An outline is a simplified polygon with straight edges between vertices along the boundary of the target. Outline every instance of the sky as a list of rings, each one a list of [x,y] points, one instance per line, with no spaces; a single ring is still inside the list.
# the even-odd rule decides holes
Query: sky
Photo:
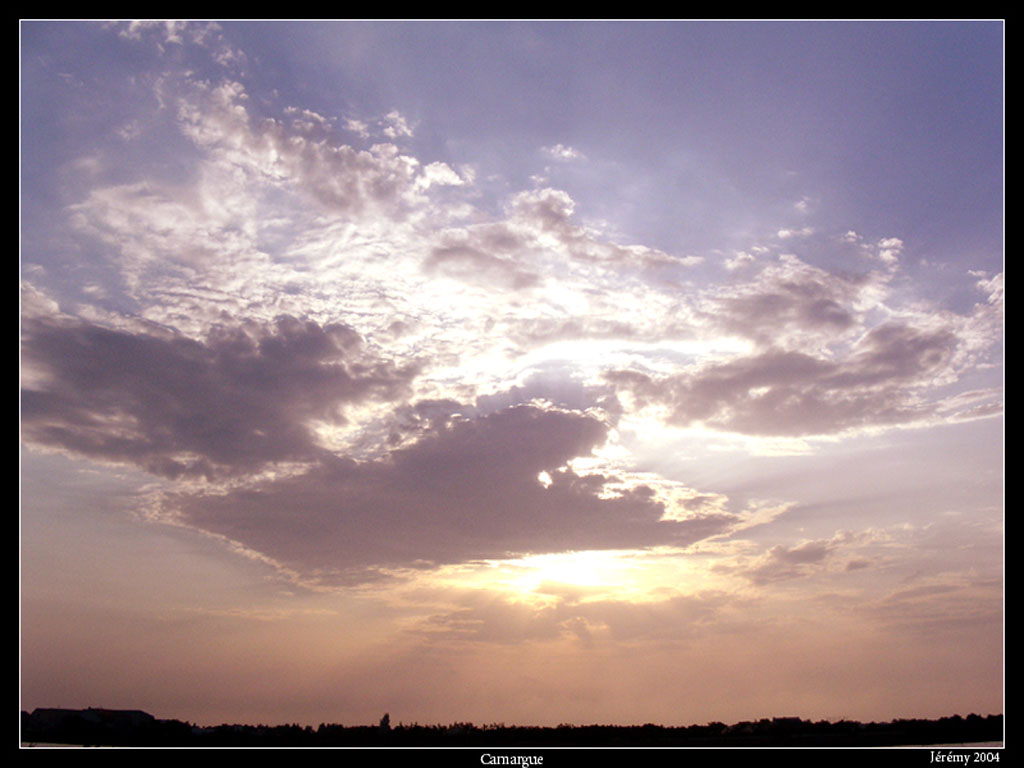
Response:
[[[1003,24],[994,22],[23,22],[20,27],[21,707],[126,708],[193,722],[371,724],[389,711],[392,723],[706,723],[777,717],[875,720],[1003,712]]]

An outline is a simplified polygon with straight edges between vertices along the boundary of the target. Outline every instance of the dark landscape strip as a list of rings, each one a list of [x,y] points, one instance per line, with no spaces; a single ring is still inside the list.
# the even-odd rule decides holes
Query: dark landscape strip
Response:
[[[204,727],[177,720],[162,720],[140,711],[92,709],[80,710],[38,709],[21,715],[21,743],[127,746],[234,747],[614,747],[803,747],[807,748],[924,745],[1001,742],[1003,738],[1003,715],[956,715],[935,720],[897,719],[886,723],[846,721],[812,721],[789,717],[746,721],[729,725],[719,722],[678,727],[649,724],[638,726],[604,725],[562,725],[555,727],[509,726],[497,724],[479,726],[461,722],[444,725],[399,724],[393,727],[385,716],[379,726],[346,726],[321,723],[318,727],[296,725],[223,725]]]

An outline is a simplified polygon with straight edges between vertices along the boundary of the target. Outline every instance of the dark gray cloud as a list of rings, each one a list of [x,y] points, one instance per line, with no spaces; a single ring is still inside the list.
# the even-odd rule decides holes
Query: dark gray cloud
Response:
[[[840,360],[824,359],[800,352],[775,349],[701,368],[693,372],[657,378],[637,371],[612,371],[605,378],[620,389],[631,391],[641,405],[659,403],[670,407],[669,422],[682,426],[700,422],[712,427],[749,434],[791,436],[835,433],[848,429],[908,423],[925,417],[935,411],[935,405],[919,401],[915,391],[946,375],[958,341],[949,329],[927,330],[896,323],[886,323],[871,330]]]
[[[160,335],[105,328],[78,321],[27,321],[22,356],[33,377],[22,391],[22,430],[28,442],[75,452],[94,459],[130,462],[164,477],[200,475],[210,478],[254,471],[268,462],[313,460],[322,453],[310,429],[310,420],[343,422],[345,405],[373,398],[393,399],[404,396],[415,369],[399,367],[368,354],[359,335],[349,327],[280,317],[272,325],[254,324],[213,330],[204,342],[169,333]]]
[[[608,423],[614,424],[623,410],[611,387],[607,386],[594,387],[573,378],[572,370],[557,364],[539,366],[519,385],[515,385],[499,392],[477,396],[472,403],[465,403],[452,399],[426,399],[399,406],[391,413],[389,428],[389,443],[394,447],[416,441],[445,429],[459,421],[478,418],[517,406],[541,401],[562,410],[580,413],[593,409]]]
[[[182,523],[228,537],[270,557],[290,569],[331,583],[363,579],[378,567],[415,567],[536,553],[574,550],[645,547],[661,544],[685,545],[725,531],[736,520],[730,515],[705,515],[682,521],[660,521],[665,509],[646,485],[610,498],[599,498],[610,478],[600,475],[580,476],[565,466],[571,458],[588,455],[606,440],[607,426],[594,417],[528,406],[515,406],[471,420],[443,419],[415,444],[395,450],[380,460],[361,462],[331,457],[304,474],[265,482],[224,494],[179,495],[168,499],[167,513]],[[537,479],[543,470],[553,479],[548,488]]]

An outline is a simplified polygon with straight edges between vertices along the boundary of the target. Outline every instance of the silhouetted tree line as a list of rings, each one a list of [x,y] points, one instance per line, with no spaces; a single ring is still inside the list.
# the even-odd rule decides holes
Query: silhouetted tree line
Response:
[[[886,746],[994,741],[1003,740],[1003,715],[956,715],[935,720],[899,719],[884,723],[848,721],[812,721],[789,717],[745,721],[729,725],[719,722],[678,727],[647,724],[638,726],[562,724],[556,727],[508,726],[502,723],[478,726],[465,721],[446,725],[392,724],[386,714],[377,726],[347,726],[322,723],[317,727],[297,725],[227,725],[204,727],[176,720],[159,720],[144,712],[119,710],[69,710],[37,709],[30,714],[22,711],[21,742],[116,746],[248,747],[553,747],[557,746],[688,747],[740,746],[823,747]]]

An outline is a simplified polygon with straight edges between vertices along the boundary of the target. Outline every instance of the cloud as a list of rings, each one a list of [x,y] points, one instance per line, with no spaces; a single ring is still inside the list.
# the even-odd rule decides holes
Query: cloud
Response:
[[[980,277],[976,284],[978,288],[987,294],[987,303],[992,306],[1001,310],[1003,306],[1004,298],[1004,278],[1003,273],[999,273],[991,277],[984,273],[970,272],[973,276]]]
[[[678,264],[684,260],[655,249],[640,245],[622,245],[610,241],[591,229],[577,225],[573,220],[575,203],[566,191],[550,188],[544,188],[521,192],[513,196],[507,210],[509,227],[528,242],[532,249],[568,256],[581,262],[617,268],[666,266]]]
[[[547,583],[539,585],[534,595],[554,599],[541,604],[509,600],[500,596],[470,592],[456,596],[460,606],[450,611],[433,615],[417,630],[425,637],[447,643],[456,640],[475,643],[504,644],[544,643],[559,638],[569,638],[586,647],[625,643],[675,643],[719,631],[714,625],[725,609],[734,609],[743,602],[740,597],[710,592],[640,602],[612,599],[596,599],[588,594],[590,590],[561,584]]]
[[[829,571],[850,573],[871,567],[872,561],[860,555],[849,555],[843,556],[842,552],[853,553],[890,544],[890,536],[884,531],[873,529],[858,531],[840,531],[828,539],[805,539],[793,545],[775,545],[757,557],[741,557],[732,563],[722,561],[713,566],[714,570],[724,573],[735,573],[760,586],[786,581],[811,577]]]
[[[745,571],[744,575],[758,585],[795,578],[804,575],[815,566],[820,566],[835,549],[835,544],[828,540],[807,541],[788,547],[780,545],[771,548],[756,565]]]
[[[527,345],[546,344],[562,341],[588,339],[639,339],[652,338],[653,334],[649,330],[640,328],[625,320],[609,318],[604,316],[585,316],[566,319],[525,319],[517,323],[511,330],[513,337]]]
[[[279,317],[274,323],[215,328],[204,342],[167,332],[149,333],[110,329],[79,321],[32,320],[26,323],[22,357],[33,376],[22,392],[22,437],[38,445],[66,450],[94,459],[135,464],[163,477],[200,476],[211,478],[254,472],[269,462],[311,461],[323,453],[310,426],[314,420],[343,424],[346,405],[373,399],[403,398],[416,369],[398,367],[367,352],[360,337],[349,326]]]
[[[812,349],[826,342],[833,342],[858,328],[862,308],[875,302],[881,278],[874,275],[852,275],[836,274],[814,267],[792,255],[783,255],[776,261],[768,264],[747,282],[712,289],[696,305],[707,322],[727,332],[741,335],[760,344]],[[753,257],[742,252],[734,262],[753,263]]]
[[[205,81],[187,83],[185,93],[178,100],[178,115],[181,127],[187,137],[210,153],[215,161],[226,164],[248,175],[248,182],[257,186],[280,185],[308,195],[332,212],[352,217],[372,213],[398,219],[403,218],[422,201],[420,191],[425,185],[417,183],[422,172],[416,159],[401,153],[393,143],[376,144],[368,150],[358,150],[348,145],[326,140],[312,140],[278,119],[254,119],[247,106],[248,96],[242,83],[225,81],[215,86]],[[391,138],[412,135],[398,112],[387,115],[388,133]],[[426,176],[428,182],[438,181],[440,168],[433,166]]]
[[[404,116],[397,110],[392,110],[380,121],[383,126],[382,132],[390,139],[409,138],[413,137],[413,130]]]
[[[368,125],[363,121],[353,118],[347,118],[345,121],[345,129],[363,138],[368,138],[370,134]]]
[[[683,262],[656,250],[637,245],[627,246],[609,241],[598,233],[577,225],[573,221],[575,203],[565,191],[548,188],[516,193],[509,202],[504,219],[441,231],[438,243],[431,247],[423,265],[427,273],[457,279],[469,283],[521,289],[535,286],[549,276],[556,275],[565,283],[566,278],[595,281],[603,278],[593,269],[606,270],[610,279],[619,268],[646,268]],[[567,267],[566,258],[574,262]]]
[[[724,262],[726,269],[732,271],[739,269],[752,263],[755,261],[755,257],[747,252],[741,251],[737,251],[734,256]]]
[[[169,75],[159,81],[162,101],[172,106],[176,126],[193,145],[188,183],[168,182],[156,177],[93,189],[68,210],[75,236],[94,238],[101,259],[114,268],[133,309],[147,318],[198,336],[223,312],[268,320],[281,313],[303,316],[313,313],[323,323],[337,316],[336,307],[383,296],[406,302],[410,293],[394,284],[430,256],[430,249],[448,246],[440,234],[450,213],[447,203],[434,203],[432,196],[468,183],[444,162],[423,163],[385,142],[360,151],[338,139],[333,118],[307,109],[287,106],[279,118],[261,116],[241,84],[228,80],[216,83]],[[457,259],[447,265],[461,275],[474,272]],[[513,283],[530,282],[529,269],[519,269]],[[369,308],[364,306],[358,317],[369,317]],[[376,303],[381,322],[386,319]]]
[[[247,214],[256,213],[253,201],[237,195],[237,191],[221,186],[219,202],[207,204],[203,194],[174,196],[166,189],[144,182],[94,189],[84,201],[70,207],[72,225],[105,245],[104,254],[119,267],[120,274],[129,290],[137,295],[151,292],[153,282],[165,282],[171,274],[193,274],[197,270],[229,260],[237,262],[260,256],[254,246],[259,227],[241,223]]]
[[[219,31],[220,27],[216,23],[198,24],[180,20],[157,21],[147,20],[134,20],[122,25],[118,36],[134,40],[141,40],[147,33],[163,33],[163,43],[183,45],[187,37],[190,42],[201,43],[209,33]]]
[[[434,248],[424,263],[424,267],[427,272],[460,279],[469,282],[499,283],[515,289],[524,288],[537,283],[538,279],[536,275],[518,268],[514,262],[497,257],[467,245],[451,244]]]
[[[222,27],[215,22],[194,22],[179,20],[156,21],[152,20],[133,20],[129,22],[111,22],[103,26],[117,28],[120,37],[135,41],[152,40],[161,54],[167,53],[169,46],[175,46],[179,48],[190,45],[208,49],[213,60],[220,65],[227,68],[245,64],[246,58],[244,53],[226,42],[222,33]]]
[[[449,229],[442,234],[440,243],[433,247],[423,263],[424,271],[462,280],[466,282],[488,284],[515,289],[525,288],[536,284],[539,279],[536,273],[522,265],[527,261],[523,253],[526,243],[522,238],[502,223],[491,223],[462,229]]]
[[[796,237],[807,237],[814,234],[814,229],[810,227],[805,227],[800,229],[796,229],[782,228],[777,231],[777,237],[784,240]]]
[[[927,638],[970,630],[976,631],[984,627],[999,628],[1003,620],[1004,583],[998,575],[980,576],[975,569],[964,572],[948,572],[922,579],[913,586],[903,586],[893,590],[881,598],[865,604],[861,609],[862,614],[900,631]]]
[[[287,107],[281,119],[258,117],[242,84],[229,80],[218,83],[166,77],[160,84],[165,101],[176,106],[176,125],[196,149],[188,183],[170,183],[154,178],[92,189],[85,198],[68,209],[75,232],[97,239],[103,259],[115,267],[131,299],[155,320],[160,307],[172,312],[188,300],[193,305],[171,324],[195,324],[195,318],[225,309],[237,314],[263,314],[267,306],[277,307],[272,313],[307,314],[310,301],[296,307],[297,286],[310,282],[309,268],[317,266],[324,272],[343,263],[366,275],[362,264],[353,265],[353,253],[380,263],[381,246],[370,248],[369,243],[385,243],[391,260],[413,259],[420,248],[409,248],[401,224],[431,211],[433,190],[461,185],[462,179],[444,163],[422,164],[386,142],[361,151],[335,138],[331,119],[310,110]],[[326,277],[305,295],[323,293]]]
[[[925,419],[936,412],[936,405],[922,400],[917,391],[947,380],[952,375],[949,366],[958,341],[949,328],[923,329],[899,323],[885,323],[868,331],[840,361],[777,348],[695,368],[689,372],[657,377],[636,371],[619,370],[605,373],[606,380],[636,397],[639,406],[658,404],[668,407],[668,422],[679,427],[699,423],[713,428],[755,435],[798,436],[835,433],[851,429],[907,423]]]
[[[433,162],[424,167],[419,183],[424,188],[432,186],[462,186],[465,182],[457,173],[446,164],[442,162]]]
[[[544,148],[543,151],[555,160],[566,162],[580,159],[584,159],[584,155],[575,148],[560,143],[553,146]]]
[[[693,299],[687,325],[694,338],[713,338],[716,333],[749,340],[754,348],[677,364],[670,370],[641,358],[626,366],[614,362],[602,372],[604,379],[633,399],[633,408],[659,407],[668,423],[682,427],[695,425],[751,435],[793,437],[836,434],[847,431],[983,417],[995,412],[993,405],[938,389],[952,383],[990,354],[1001,335],[1001,275],[977,283],[989,298],[964,316],[919,305],[903,310],[886,304],[891,292],[891,271],[878,271],[860,275],[830,272],[810,265],[793,255],[782,255],[750,279],[705,290]],[[684,303],[675,316],[685,319]],[[682,327],[664,326],[677,334]]]
[[[898,238],[890,237],[879,240],[878,247],[877,258],[891,268],[894,268],[898,262],[904,246],[903,241]]]
[[[417,442],[364,462],[329,456],[309,472],[256,483],[224,493],[172,494],[166,497],[163,513],[168,519],[225,537],[262,554],[285,568],[327,584],[366,580],[381,568],[410,568],[569,550],[641,548],[664,544],[683,546],[720,533],[736,520],[726,513],[697,515],[681,521],[663,521],[664,507],[643,484],[605,496],[602,491],[615,478],[597,473],[582,475],[567,467],[572,458],[588,455],[607,440],[607,426],[594,417],[522,404],[473,419],[443,419],[430,425]],[[545,471],[552,482],[545,484],[537,479]]]

